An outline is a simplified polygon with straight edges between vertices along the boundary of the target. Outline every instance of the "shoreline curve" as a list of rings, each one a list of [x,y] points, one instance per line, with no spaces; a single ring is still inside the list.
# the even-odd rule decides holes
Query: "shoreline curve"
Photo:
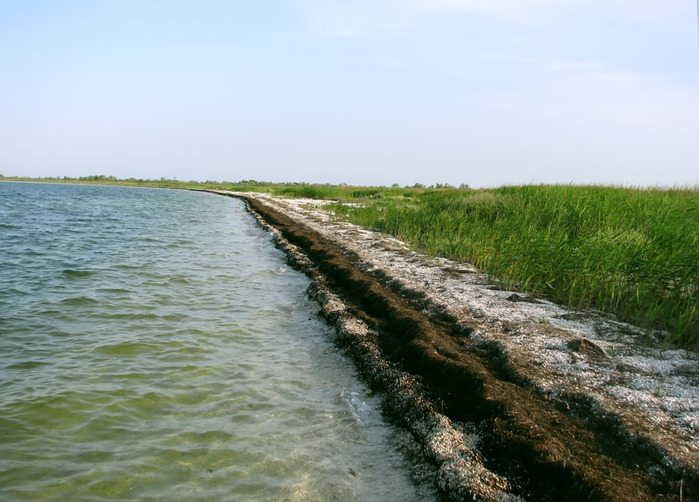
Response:
[[[671,347],[651,347],[634,342],[633,327],[593,312],[574,312],[520,293],[501,291],[471,266],[420,255],[395,239],[337,220],[315,206],[319,201],[280,198],[264,194],[204,190],[241,199],[260,224],[272,232],[275,244],[286,252],[290,264],[306,273],[313,280],[308,293],[321,305],[321,314],[335,330],[335,342],[345,350],[369,385],[383,394],[383,409],[387,419],[411,434],[431,472],[429,477],[446,500],[692,500],[699,497],[699,357]]]

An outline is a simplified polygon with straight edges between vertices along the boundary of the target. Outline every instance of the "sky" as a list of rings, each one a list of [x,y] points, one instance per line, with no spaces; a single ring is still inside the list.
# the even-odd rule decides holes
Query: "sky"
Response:
[[[697,0],[255,0],[0,0],[0,174],[7,176],[84,176],[102,174],[126,178],[333,183],[360,185],[467,184],[474,188],[533,183],[611,184],[629,186],[699,186],[699,53]]]

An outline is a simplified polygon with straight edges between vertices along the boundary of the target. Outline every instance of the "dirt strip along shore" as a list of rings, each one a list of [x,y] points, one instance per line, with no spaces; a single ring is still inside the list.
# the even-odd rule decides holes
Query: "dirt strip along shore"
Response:
[[[469,339],[478,326],[465,326],[443,311],[426,309],[424,295],[395,286],[390,277],[367,273],[358,256],[286,212],[267,197],[217,192],[242,198],[251,212],[277,232],[277,244],[286,250],[292,264],[308,273],[315,283],[310,290],[322,306],[326,319],[338,329],[338,341],[354,358],[361,373],[372,386],[385,393],[384,411],[388,419],[411,432],[418,442],[423,443],[426,458],[437,467],[436,485],[445,498],[454,500],[683,500],[699,500],[699,477],[694,469],[666,462],[667,453],[626,428],[617,415],[594,412],[595,406],[580,395],[576,401],[552,400],[538,390],[497,345]],[[352,321],[362,329],[352,331]]]

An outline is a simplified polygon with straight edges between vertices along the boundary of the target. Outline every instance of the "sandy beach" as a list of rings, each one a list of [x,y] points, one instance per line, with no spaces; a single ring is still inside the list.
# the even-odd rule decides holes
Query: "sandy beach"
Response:
[[[696,500],[699,495],[699,357],[694,353],[649,341],[649,337],[639,329],[599,312],[573,311],[523,293],[504,290],[472,266],[418,253],[394,238],[335,219],[321,201],[279,198],[263,194],[211,191],[218,194],[239,197],[286,252],[291,263],[308,274],[313,282],[308,293],[318,301],[321,315],[335,328],[337,344],[344,348],[368,383],[384,395],[384,411],[389,420],[410,433],[425,472],[415,474],[430,479],[449,500]]]

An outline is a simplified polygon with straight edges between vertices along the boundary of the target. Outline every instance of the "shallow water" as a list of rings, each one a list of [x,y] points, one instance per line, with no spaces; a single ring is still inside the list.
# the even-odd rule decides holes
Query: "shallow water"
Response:
[[[330,340],[329,328],[316,316],[317,306],[306,299],[307,277],[287,266],[283,255],[237,200],[203,193],[111,187],[0,183],[0,500],[431,500],[431,491],[411,481],[409,463],[396,446],[396,433],[382,421],[377,402]]]

